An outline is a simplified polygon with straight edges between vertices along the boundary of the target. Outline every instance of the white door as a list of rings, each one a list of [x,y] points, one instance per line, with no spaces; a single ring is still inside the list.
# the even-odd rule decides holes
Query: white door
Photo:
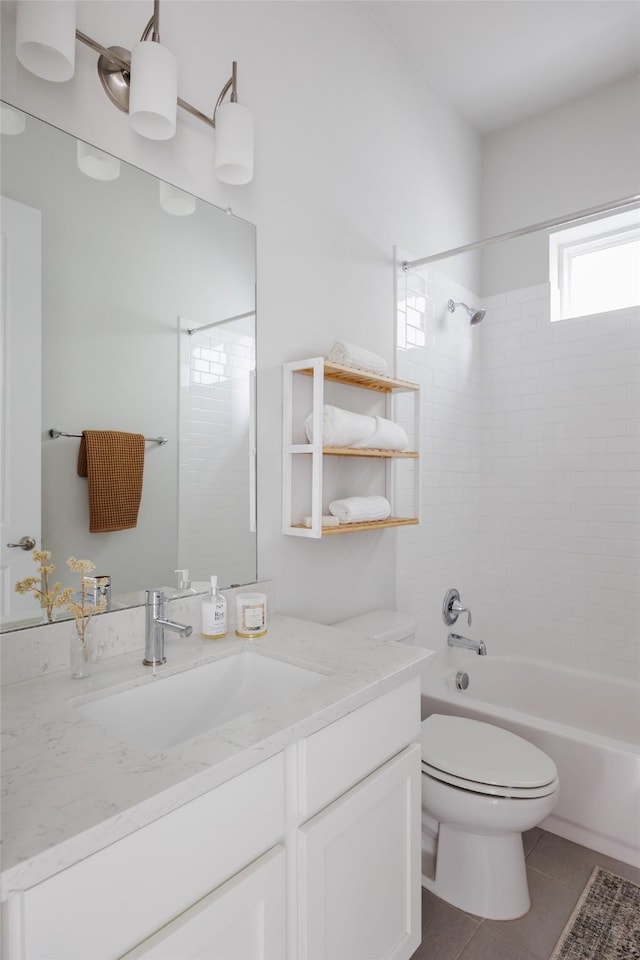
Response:
[[[421,842],[421,748],[415,743],[379,769],[300,828],[298,845],[300,934],[297,957],[301,960],[406,960],[416,951],[421,939],[421,889],[420,866]]]
[[[285,851],[278,845],[123,957],[122,960],[211,960],[283,960],[286,954],[286,900]]]
[[[39,612],[32,594],[20,595],[14,591],[15,582],[36,573],[31,551],[7,545],[31,536],[39,549],[41,532],[41,212],[2,196],[0,203],[0,369],[2,373],[2,387],[0,392],[0,620],[4,622],[37,616]]]

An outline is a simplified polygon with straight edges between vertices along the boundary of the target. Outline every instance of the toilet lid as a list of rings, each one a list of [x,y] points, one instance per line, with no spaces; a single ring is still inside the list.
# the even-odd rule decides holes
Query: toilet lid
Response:
[[[433,714],[422,723],[420,735],[423,765],[462,781],[471,781],[481,785],[529,790],[550,784],[557,778],[557,771],[554,763],[545,753],[524,739],[494,725],[462,717]]]

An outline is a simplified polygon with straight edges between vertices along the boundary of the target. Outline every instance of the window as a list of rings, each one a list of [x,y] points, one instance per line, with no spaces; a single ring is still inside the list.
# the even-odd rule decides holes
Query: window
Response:
[[[640,211],[633,210],[552,233],[549,237],[551,304],[551,321],[610,312],[640,305]]]

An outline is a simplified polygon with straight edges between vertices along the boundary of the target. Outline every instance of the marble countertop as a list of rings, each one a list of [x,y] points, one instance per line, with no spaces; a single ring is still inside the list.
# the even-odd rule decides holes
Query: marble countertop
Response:
[[[166,652],[170,661],[158,670],[155,678],[141,665],[141,651],[113,657],[96,664],[91,678],[72,681],[67,670],[2,687],[2,899],[37,883],[184,804],[418,674],[428,652],[415,647],[364,639],[337,629],[283,616],[272,616],[267,636],[246,641],[230,638],[214,641],[167,638]],[[248,649],[318,671],[325,676],[313,687],[263,706],[165,751],[152,754],[85,718],[73,705],[74,700],[124,684],[161,682],[163,676],[244,650]]]

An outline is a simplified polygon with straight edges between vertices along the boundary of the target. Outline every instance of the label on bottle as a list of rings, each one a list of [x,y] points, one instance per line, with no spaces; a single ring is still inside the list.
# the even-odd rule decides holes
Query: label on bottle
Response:
[[[220,598],[212,601],[203,603],[202,612],[202,636],[208,638],[219,638],[224,636],[227,632],[226,619],[226,601]]]

